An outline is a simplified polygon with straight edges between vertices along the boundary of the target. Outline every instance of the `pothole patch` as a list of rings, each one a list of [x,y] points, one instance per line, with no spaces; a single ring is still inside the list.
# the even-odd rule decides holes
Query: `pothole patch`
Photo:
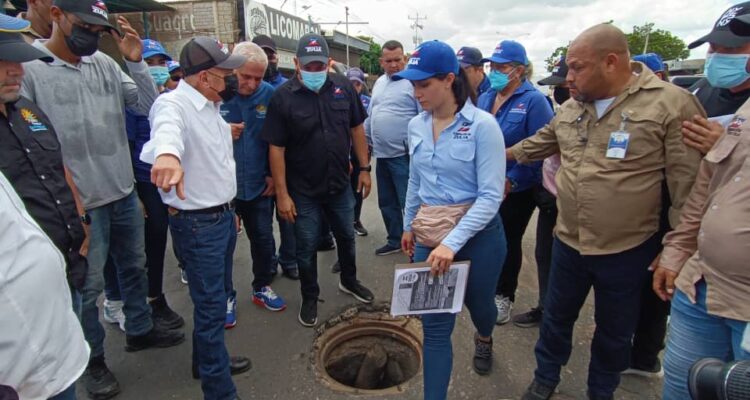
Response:
[[[390,305],[381,303],[374,305],[358,305],[350,307],[317,328],[312,354],[312,358],[317,376],[323,384],[336,391],[354,394],[372,395],[399,394],[405,391],[407,383],[418,374],[421,368],[422,352],[422,336],[421,323],[417,318],[391,317],[389,313]]]

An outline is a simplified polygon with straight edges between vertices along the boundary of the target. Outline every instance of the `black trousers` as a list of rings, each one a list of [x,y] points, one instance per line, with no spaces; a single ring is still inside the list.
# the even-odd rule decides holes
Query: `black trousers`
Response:
[[[145,222],[145,242],[146,264],[148,283],[148,296],[154,298],[159,297],[163,292],[163,277],[165,254],[167,243],[168,219],[167,207],[163,202],[156,186],[149,182],[136,182],[136,188],[137,194],[144,207],[146,215]]]
[[[543,309],[544,299],[546,295],[551,266],[552,252],[552,247],[554,239],[554,226],[555,228],[558,212],[556,202],[556,197],[542,186],[539,186],[535,191],[534,196],[539,211],[536,230],[536,237],[535,256],[537,264],[537,275],[539,294],[538,307]]]
[[[522,239],[534,210],[536,206],[534,195],[534,188],[509,194],[503,202],[500,208],[500,213],[502,220],[507,243],[507,256],[497,285],[496,294],[508,297],[515,302],[515,294],[518,284],[518,278],[523,259],[522,250]]]

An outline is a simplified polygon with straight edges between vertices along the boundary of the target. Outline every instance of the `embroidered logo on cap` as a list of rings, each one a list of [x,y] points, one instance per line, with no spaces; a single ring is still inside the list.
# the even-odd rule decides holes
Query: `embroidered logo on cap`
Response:
[[[314,38],[310,38],[306,47],[305,46],[305,51],[309,53],[312,52],[322,52],[322,47],[318,41],[318,40]]]
[[[48,129],[44,124],[39,121],[34,113],[30,109],[23,108],[21,111],[21,115],[24,120],[29,124],[29,128],[32,132],[47,131]]]
[[[727,25],[731,20],[737,16],[739,12],[744,8],[742,7],[732,7],[724,13],[718,21],[716,25],[716,27],[723,27]]]
[[[420,56],[419,58],[420,52],[419,54],[419,49],[416,49],[411,55],[410,59],[409,60],[408,65],[418,65],[420,61]]]
[[[92,7],[92,12],[101,16],[105,18],[106,20],[108,17],[108,11],[107,7],[103,1],[99,0],[90,6]]]

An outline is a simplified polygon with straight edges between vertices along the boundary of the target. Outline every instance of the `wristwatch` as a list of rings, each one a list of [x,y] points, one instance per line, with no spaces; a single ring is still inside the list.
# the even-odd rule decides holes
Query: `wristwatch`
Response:
[[[371,172],[372,170],[372,166],[370,165],[366,165],[368,166],[360,167],[359,170],[361,172]]]
[[[88,213],[84,213],[84,214],[80,216],[81,222],[86,225],[90,225],[91,223],[91,218],[89,214]]]

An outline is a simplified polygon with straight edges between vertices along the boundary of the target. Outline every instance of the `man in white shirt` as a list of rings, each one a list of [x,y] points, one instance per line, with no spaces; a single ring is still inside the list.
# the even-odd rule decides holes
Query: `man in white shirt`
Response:
[[[236,175],[231,128],[219,114],[221,101],[229,101],[237,92],[237,82],[232,70],[244,65],[246,57],[231,55],[221,43],[208,37],[195,37],[181,51],[180,60],[185,76],[176,89],[159,97],[150,111],[151,140],[144,145],[141,155],[141,161],[153,164],[151,176],[152,182],[161,189],[162,200],[169,208],[169,225],[176,253],[187,273],[190,293],[194,306],[193,355],[193,375],[201,379],[204,398],[208,400],[232,400],[238,398],[230,375],[250,370],[250,360],[243,357],[229,357],[224,342],[224,326],[232,275],[232,259],[236,241],[236,233],[233,200],[237,191]]]

